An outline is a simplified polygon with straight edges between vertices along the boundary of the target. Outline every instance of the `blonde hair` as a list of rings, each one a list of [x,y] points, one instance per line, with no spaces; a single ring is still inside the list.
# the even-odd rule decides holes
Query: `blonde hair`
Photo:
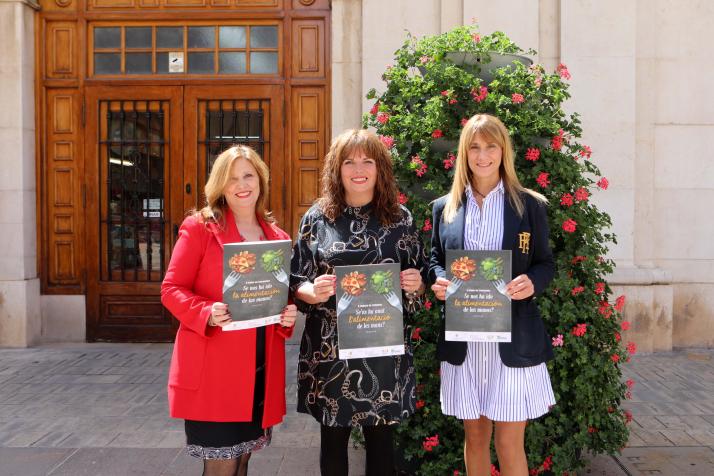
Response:
[[[376,162],[377,174],[372,205],[373,212],[381,224],[386,225],[396,222],[401,218],[402,214],[398,199],[398,190],[393,173],[392,157],[386,147],[374,133],[365,129],[351,129],[345,131],[334,139],[326,156],[321,175],[322,194],[318,202],[320,209],[329,220],[334,222],[346,206],[345,192],[341,177],[341,164],[356,151],[360,151]]]
[[[499,168],[499,174],[511,205],[519,216],[523,215],[524,207],[522,194],[526,193],[545,203],[547,200],[543,195],[522,186],[517,176],[515,168],[515,158],[512,144],[509,133],[502,121],[493,115],[485,114],[477,114],[469,119],[463,128],[460,136],[453,183],[446,202],[443,214],[445,223],[453,222],[457,212],[462,203],[462,198],[466,188],[475,184],[475,178],[469,169],[467,152],[474,137],[478,135],[489,141],[496,143],[502,149],[502,159]]]
[[[222,222],[223,214],[227,204],[223,192],[230,179],[231,170],[236,160],[243,159],[247,160],[255,169],[259,178],[260,188],[256,206],[256,215],[260,217],[267,222],[271,223],[276,222],[267,208],[267,192],[269,188],[269,170],[266,164],[252,148],[244,145],[235,145],[221,153],[216,159],[213,165],[207,182],[204,189],[206,201],[206,206],[197,212],[206,222]]]

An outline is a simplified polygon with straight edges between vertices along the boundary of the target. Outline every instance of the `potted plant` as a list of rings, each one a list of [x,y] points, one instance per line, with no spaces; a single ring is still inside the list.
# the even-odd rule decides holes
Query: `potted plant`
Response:
[[[483,66],[494,60],[494,55],[518,55],[524,52],[501,32],[481,37],[473,24],[436,36],[420,38],[409,36],[383,75],[386,85],[381,94],[372,89],[366,96],[376,102],[364,119],[364,126],[374,127],[392,153],[401,190],[400,200],[411,210],[428,248],[432,224],[430,201],[448,191],[452,183],[457,141],[464,122],[475,113],[491,113],[503,120],[513,137],[518,175],[525,186],[543,193],[549,200],[550,237],[557,267],[555,279],[538,302],[555,347],[555,359],[548,364],[557,402],[549,414],[527,426],[526,445],[529,467],[534,474],[559,474],[582,467],[581,452],[614,454],[627,443],[630,415],[620,407],[633,382],[621,383],[621,366],[635,350],[634,343],[623,344],[619,332],[629,324],[620,320],[625,296],[613,299],[605,277],[613,270],[613,262],[605,257],[608,244],[615,241],[609,216],[596,208],[589,198],[595,189],[608,189],[607,179],[602,177],[588,146],[577,141],[582,135],[578,114],[566,115],[561,106],[568,97],[569,70],[561,64],[555,72],[546,72],[543,66],[519,61],[492,70],[492,78],[484,79]],[[433,296],[427,295],[424,309],[411,324],[418,381],[417,412],[397,429],[398,446],[405,461],[416,462],[416,473],[428,475],[463,474],[463,431],[459,421],[440,413],[438,362],[434,355],[440,320]],[[456,64],[454,52],[465,52],[482,59],[480,65]]]

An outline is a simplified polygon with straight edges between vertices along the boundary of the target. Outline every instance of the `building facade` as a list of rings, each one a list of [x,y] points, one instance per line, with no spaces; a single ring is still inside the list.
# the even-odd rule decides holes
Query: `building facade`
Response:
[[[706,92],[714,71],[707,61],[714,4],[693,0],[604,0],[597,2],[582,0],[331,0],[40,0],[0,0],[0,142],[4,147],[0,185],[0,219],[4,232],[0,241],[0,345],[21,346],[53,341],[112,340],[150,341],[171,339],[172,323],[158,301],[158,287],[178,226],[187,210],[201,204],[200,189],[213,158],[224,145],[237,141],[252,144],[262,152],[272,169],[271,208],[289,232],[318,193],[319,166],[331,138],[345,128],[359,127],[362,112],[372,107],[363,97],[370,88],[382,89],[381,75],[408,31],[417,36],[437,34],[476,20],[483,34],[502,30],[521,46],[539,51],[536,60],[552,70],[564,62],[572,73],[570,111],[581,113],[585,143],[593,147],[593,158],[610,182],[609,190],[593,195],[598,205],[611,214],[619,243],[610,250],[618,266],[609,282],[628,297],[624,315],[632,324],[628,337],[644,352],[713,344],[714,254],[706,239],[713,230],[708,204],[714,200],[714,176],[707,139],[714,129],[714,99]]]

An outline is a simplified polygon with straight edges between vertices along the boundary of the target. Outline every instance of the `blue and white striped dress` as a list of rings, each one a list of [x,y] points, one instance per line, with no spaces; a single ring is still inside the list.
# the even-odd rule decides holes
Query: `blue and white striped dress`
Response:
[[[549,411],[549,407],[556,403],[545,362],[532,367],[514,368],[505,366],[501,360],[497,343],[468,342],[465,360],[462,365],[455,366],[446,362],[441,362],[441,397],[442,413],[462,419],[478,419],[482,414],[491,420],[512,422],[538,418]],[[503,183],[499,182],[498,186],[491,191],[483,201],[483,211],[479,207],[469,186],[466,191],[467,196],[464,237],[464,249],[469,250],[498,250],[502,248],[503,234],[504,190]]]

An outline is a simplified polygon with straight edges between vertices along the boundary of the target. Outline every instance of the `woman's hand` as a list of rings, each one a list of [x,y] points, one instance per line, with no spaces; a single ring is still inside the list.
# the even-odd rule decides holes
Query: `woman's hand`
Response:
[[[231,317],[228,311],[228,305],[224,303],[220,302],[214,302],[211,308],[211,313],[208,320],[207,325],[212,327],[214,326],[223,327],[231,322]]]
[[[400,272],[400,281],[401,289],[408,293],[415,293],[423,289],[423,284],[421,274],[417,269],[413,268],[409,268]]]
[[[450,281],[442,277],[438,277],[435,282],[431,287],[432,291],[434,292],[437,299],[444,301],[446,298],[445,294],[447,288],[450,283]]]
[[[314,283],[307,282],[299,287],[295,294],[297,298],[309,304],[325,303],[336,291],[336,275],[322,275],[315,278]]]
[[[506,285],[506,290],[513,301],[514,300],[522,300],[528,298],[534,294],[534,286],[529,277],[525,274],[521,274],[515,278]]]
[[[280,325],[284,327],[293,327],[295,323],[297,315],[297,309],[296,305],[292,304],[288,304],[281,313]]]

